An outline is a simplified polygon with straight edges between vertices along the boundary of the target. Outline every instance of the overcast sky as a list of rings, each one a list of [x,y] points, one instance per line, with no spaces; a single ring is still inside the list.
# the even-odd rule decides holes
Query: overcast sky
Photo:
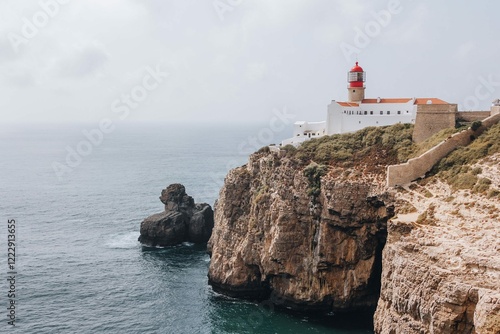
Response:
[[[466,1],[306,0],[51,0],[35,1],[3,0],[0,4],[0,122],[31,120],[36,122],[79,121],[97,122],[104,117],[122,117],[127,120],[174,121],[192,120],[267,121],[275,108],[288,110],[296,115],[297,120],[324,120],[328,103],[333,99],[341,101],[346,99],[346,74],[357,58],[367,73],[367,97],[437,97],[459,105],[463,109],[489,109],[492,99],[500,97],[500,2],[491,0]]]

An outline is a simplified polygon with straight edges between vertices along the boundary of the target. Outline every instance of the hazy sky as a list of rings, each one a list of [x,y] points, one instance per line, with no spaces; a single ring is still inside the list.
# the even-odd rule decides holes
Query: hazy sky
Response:
[[[49,0],[35,1],[3,0],[0,4],[0,121],[82,121],[97,122],[106,117],[120,117],[127,120],[189,120],[268,121],[274,110],[286,108],[299,119],[321,120],[325,118],[327,104],[333,99],[341,101],[346,99],[346,74],[357,58],[367,73],[367,97],[437,97],[460,105],[462,109],[489,108],[492,100],[500,97],[500,2],[483,0],[474,1],[298,0]]]

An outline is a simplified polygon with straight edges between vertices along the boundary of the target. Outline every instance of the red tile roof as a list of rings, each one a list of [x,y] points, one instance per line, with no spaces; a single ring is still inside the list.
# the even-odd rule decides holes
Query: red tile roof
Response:
[[[427,101],[432,101],[432,104],[449,104],[449,103],[443,100],[436,98],[417,98],[415,104],[427,104]]]
[[[380,101],[380,103],[406,103],[410,101],[412,99],[408,98],[381,98]],[[377,99],[365,99],[361,102],[364,103],[373,103],[371,104],[377,103]]]
[[[349,102],[336,102],[340,105],[346,107],[359,107],[359,103]]]
[[[443,100],[436,98],[415,98],[415,104],[419,105],[426,104],[430,101],[434,104],[450,104]],[[413,99],[409,98],[381,98],[379,103],[407,103]],[[359,103],[351,102],[336,102],[343,107],[359,107]],[[367,104],[376,104],[378,99],[365,99],[360,103]]]

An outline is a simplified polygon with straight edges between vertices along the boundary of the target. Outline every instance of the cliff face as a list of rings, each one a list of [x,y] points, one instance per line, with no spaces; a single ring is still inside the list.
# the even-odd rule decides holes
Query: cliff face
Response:
[[[385,242],[387,221],[393,214],[390,197],[383,192],[384,174],[366,174],[361,178],[358,171],[331,168],[320,180],[319,175],[308,177],[304,176],[304,167],[300,167],[292,160],[271,153],[251,155],[248,165],[229,171],[215,207],[215,225],[208,247],[211,258],[209,273],[209,282],[215,290],[233,296],[247,298],[270,298],[276,304],[301,310],[314,309],[329,311],[349,310],[375,307],[379,295],[381,252]]]
[[[379,128],[346,136],[306,143],[293,154],[288,152],[254,154],[245,166],[232,170],[228,175],[215,208],[215,225],[208,247],[212,257],[209,272],[209,282],[216,291],[242,298],[269,298],[276,304],[301,310],[348,311],[377,306],[374,321],[375,333],[463,333],[500,334],[500,162],[499,129],[497,125],[465,148],[456,150],[438,164],[442,174],[396,189],[385,189],[385,166],[394,162],[396,153],[390,149],[406,142],[406,138],[396,137],[406,129],[388,128],[375,140]],[[328,168],[317,165],[302,166],[298,161],[318,160],[336,156]]]
[[[401,214],[389,223],[387,243],[383,252],[382,289],[375,317],[375,329],[377,333],[500,333],[500,202],[499,197],[492,192],[472,192],[468,190],[453,191],[450,186],[438,181],[427,184],[416,185],[393,193],[402,202],[415,206],[415,213]],[[496,154],[473,166],[480,173],[478,177],[491,180],[490,189],[500,189],[500,155]]]

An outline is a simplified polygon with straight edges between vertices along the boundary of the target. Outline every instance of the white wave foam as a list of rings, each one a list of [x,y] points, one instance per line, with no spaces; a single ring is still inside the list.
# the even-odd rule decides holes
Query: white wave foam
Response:
[[[108,237],[106,244],[108,248],[119,249],[129,249],[138,247],[140,244],[138,240],[139,232],[128,232],[126,233],[115,234]]]

